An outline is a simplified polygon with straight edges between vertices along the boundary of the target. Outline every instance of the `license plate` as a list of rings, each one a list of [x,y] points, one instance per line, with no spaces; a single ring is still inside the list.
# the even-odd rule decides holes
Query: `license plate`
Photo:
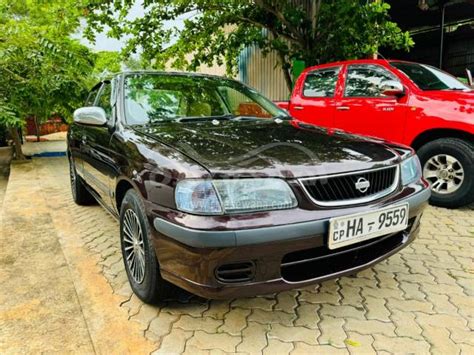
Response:
[[[349,215],[330,219],[328,243],[329,249],[335,249],[363,241],[403,230],[407,228],[408,222],[408,204],[387,207],[373,212],[367,212]]]

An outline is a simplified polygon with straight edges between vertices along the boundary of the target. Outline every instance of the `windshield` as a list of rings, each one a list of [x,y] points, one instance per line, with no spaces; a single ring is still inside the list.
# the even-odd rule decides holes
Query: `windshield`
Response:
[[[422,90],[469,90],[469,88],[454,77],[440,70],[428,65],[402,62],[391,62],[391,65],[403,72]]]
[[[185,121],[200,120],[207,118],[217,118],[246,117],[269,118],[286,115],[284,111],[255,91],[235,81],[217,77],[157,73],[145,74],[128,74],[125,79],[125,110],[127,123],[131,125],[140,125],[173,120],[177,121],[181,120]]]

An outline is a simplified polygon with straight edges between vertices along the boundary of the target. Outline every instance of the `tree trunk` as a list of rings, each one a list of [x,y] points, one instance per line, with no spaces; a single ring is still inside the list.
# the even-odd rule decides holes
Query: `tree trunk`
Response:
[[[284,68],[282,68],[286,84],[289,91],[291,96],[291,94],[293,87],[293,82],[290,73],[288,69],[283,67]]]
[[[38,123],[37,116],[35,116],[37,115],[33,116],[35,125],[36,134],[37,142],[40,142],[40,127]]]
[[[280,61],[281,67],[283,71],[285,81],[288,89],[291,96],[291,94],[293,87],[293,83],[289,69],[288,70],[289,65],[286,61],[284,54],[279,51],[278,50],[278,54]]]
[[[13,126],[14,127],[9,127],[9,131],[10,135],[13,140],[14,144],[16,159],[19,160],[24,160],[26,159],[24,155],[23,155],[21,142],[19,134],[17,128]]]

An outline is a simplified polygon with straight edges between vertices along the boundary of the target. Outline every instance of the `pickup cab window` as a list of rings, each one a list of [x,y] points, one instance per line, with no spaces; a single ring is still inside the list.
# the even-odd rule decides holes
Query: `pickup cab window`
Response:
[[[349,65],[347,72],[347,76],[344,97],[387,97],[382,93],[383,87],[382,83],[389,80],[394,81],[399,81],[397,77],[387,70],[377,65]]]
[[[306,97],[311,98],[315,98],[334,97],[337,82],[340,70],[340,67],[335,67],[312,71],[307,75],[304,83],[303,94]]]

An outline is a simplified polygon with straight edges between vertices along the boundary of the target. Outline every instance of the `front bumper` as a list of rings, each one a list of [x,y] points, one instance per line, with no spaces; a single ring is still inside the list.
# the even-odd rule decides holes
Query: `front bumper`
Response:
[[[309,285],[340,276],[353,273],[377,263],[402,249],[415,238],[419,230],[419,221],[423,210],[430,196],[430,191],[425,185],[421,184],[373,208],[379,208],[408,201],[410,225],[405,231],[377,238],[332,251],[327,248],[327,232],[330,218],[324,218],[302,222],[255,228],[236,229],[202,230],[176,224],[155,215],[151,217],[154,227],[154,243],[157,253],[163,278],[193,293],[208,298],[230,298],[277,292],[282,290]],[[251,279],[241,282],[229,282],[218,277],[215,272],[225,265],[242,265],[243,263],[252,267]],[[354,208],[349,211],[340,210],[328,211],[342,214],[349,214],[362,208]],[[318,215],[318,211],[313,211],[313,215]]]

